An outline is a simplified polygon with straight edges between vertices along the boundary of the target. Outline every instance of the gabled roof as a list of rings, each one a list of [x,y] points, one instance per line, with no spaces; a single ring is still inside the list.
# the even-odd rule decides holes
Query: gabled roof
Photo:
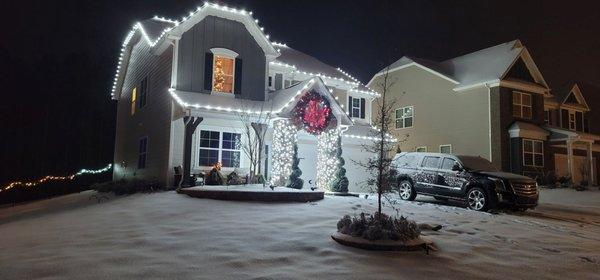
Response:
[[[285,44],[278,44],[276,46],[281,55],[275,59],[276,61],[297,67],[300,70],[307,72],[315,73],[319,73],[335,78],[343,80],[349,80],[349,77],[347,76],[339,70],[321,61],[314,57],[294,49],[290,47]],[[353,81],[357,82],[355,79]]]
[[[314,77],[293,86],[273,92],[269,96],[267,101],[258,101],[243,99],[235,99],[229,96],[206,94],[169,89],[169,92],[175,101],[181,106],[186,109],[195,109],[215,111],[245,113],[257,115],[271,113],[280,117],[289,117],[290,112],[294,105],[297,101],[297,97],[306,92],[315,89],[330,102],[332,110],[335,115],[339,120],[341,125],[350,126],[354,123],[331,94],[320,77]]]
[[[523,46],[518,39],[508,42],[470,53],[443,61],[439,62],[423,59],[419,59],[406,56],[395,62],[390,67],[390,71],[395,71],[411,65],[416,65],[445,79],[453,81],[457,84],[457,90],[479,84],[485,83],[498,82],[503,79],[514,64],[519,58],[523,59],[528,69],[537,83],[546,88],[548,88],[547,84],[532,59],[527,49]],[[382,75],[384,69],[374,76]]]
[[[263,28],[258,25],[258,20],[254,19],[251,12],[205,2],[204,5],[189,13],[189,15],[182,18],[181,21],[177,20],[168,19],[156,16],[154,18],[135,23],[125,38],[123,43],[111,92],[111,96],[113,99],[122,85],[124,74],[124,70],[127,66],[132,45],[138,41],[133,39],[141,35],[149,46],[154,48],[156,52],[160,53],[169,46],[169,42],[164,38],[173,37],[179,37],[197,23],[207,16],[216,16],[240,22],[244,25],[264,51],[267,57],[275,58],[280,55],[269,40],[269,35],[264,34]]]
[[[555,97],[556,101],[560,104],[565,104],[571,94],[573,94],[579,104],[580,104],[588,110],[591,108],[589,107],[581,89],[581,86],[577,83],[573,83],[568,86],[564,86],[557,89],[552,93]],[[594,94],[590,92],[586,94]]]

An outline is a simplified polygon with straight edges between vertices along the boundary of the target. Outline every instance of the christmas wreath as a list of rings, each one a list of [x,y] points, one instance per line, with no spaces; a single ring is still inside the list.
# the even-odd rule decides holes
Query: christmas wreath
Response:
[[[292,112],[291,122],[300,129],[303,129],[309,133],[314,135],[318,135],[329,127],[332,123],[332,119],[334,119],[329,101],[315,91],[309,91],[300,97],[300,99]]]

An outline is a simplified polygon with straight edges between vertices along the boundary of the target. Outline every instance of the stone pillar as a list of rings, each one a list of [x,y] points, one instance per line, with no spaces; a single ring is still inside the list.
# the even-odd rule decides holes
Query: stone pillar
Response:
[[[588,181],[590,185],[591,185],[595,184],[594,179],[594,169],[593,152],[592,148],[593,144],[593,142],[588,142],[587,149],[587,157],[589,165],[589,177]]]
[[[568,173],[572,181],[574,178],[574,173],[575,175],[574,168],[573,148],[573,140],[567,139],[569,140],[566,140],[567,158],[567,161]]]

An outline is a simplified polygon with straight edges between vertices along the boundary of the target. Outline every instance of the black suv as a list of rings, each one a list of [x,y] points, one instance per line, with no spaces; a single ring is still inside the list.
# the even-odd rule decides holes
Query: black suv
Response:
[[[430,153],[411,152],[407,153],[400,153],[395,156],[393,164],[399,175],[397,189],[402,200],[414,200],[417,194],[428,195],[440,200],[456,199],[466,201],[470,209],[484,211],[502,204],[509,204],[520,210],[536,207],[538,202],[538,190],[536,181],[531,178],[511,173],[501,172],[487,160],[481,157],[454,155],[438,153]]]

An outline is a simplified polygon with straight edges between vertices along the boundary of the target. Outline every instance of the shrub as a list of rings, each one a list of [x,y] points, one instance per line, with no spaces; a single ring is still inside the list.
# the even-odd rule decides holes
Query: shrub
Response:
[[[230,185],[239,185],[243,183],[242,180],[242,178],[234,171],[227,176],[227,184]]]
[[[159,191],[166,190],[166,187],[161,185],[158,181],[154,180],[131,179],[129,180],[123,179],[118,181],[111,181],[93,185],[92,188],[97,191],[103,193],[113,192],[116,195],[121,195],[139,193],[147,193]]]
[[[356,237],[360,237],[370,240],[380,240],[384,239],[405,241],[416,238],[420,235],[420,230],[416,222],[409,220],[402,216],[399,218],[390,217],[382,213],[380,217],[378,214],[372,215],[361,213],[360,215],[353,217],[347,215],[338,221],[337,226],[338,232]]]

